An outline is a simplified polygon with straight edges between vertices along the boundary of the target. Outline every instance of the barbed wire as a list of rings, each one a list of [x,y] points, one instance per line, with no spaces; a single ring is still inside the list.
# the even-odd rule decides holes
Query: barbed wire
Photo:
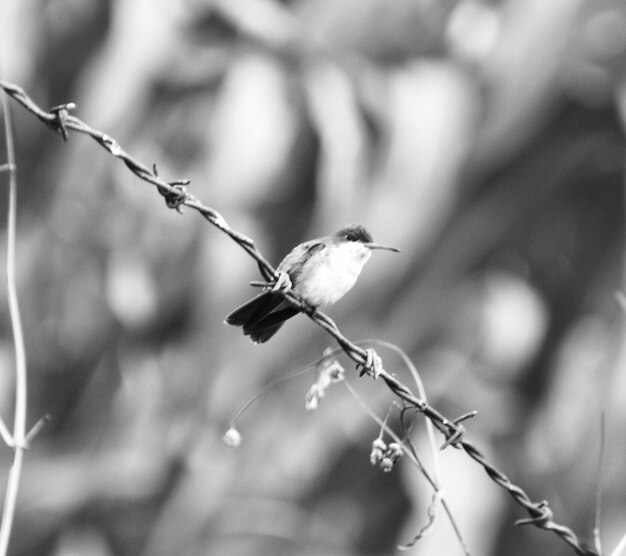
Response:
[[[552,512],[547,501],[534,502],[522,488],[512,483],[507,476],[490,463],[476,447],[465,439],[465,429],[461,422],[477,414],[472,412],[453,420],[448,419],[425,401],[415,396],[411,390],[393,375],[384,370],[382,362],[373,349],[363,349],[344,336],[330,317],[310,306],[290,290],[280,293],[332,336],[361,372],[382,379],[393,394],[425,415],[443,435],[445,439],[441,449],[451,446],[461,450],[482,466],[491,479],[510,494],[516,503],[526,510],[530,517],[516,521],[519,526],[529,524],[556,534],[579,554],[585,556],[600,556],[596,550],[578,537],[573,530],[554,521]],[[148,167],[130,155],[111,136],[93,128],[69,112],[77,107],[72,103],[63,104],[46,111],[42,109],[17,85],[0,79],[0,87],[8,95],[50,128],[60,134],[65,141],[69,138],[69,130],[88,135],[113,156],[123,161],[129,170],[140,179],[155,186],[164,199],[168,207],[180,211],[181,206],[186,206],[197,211],[205,219],[234,241],[255,260],[265,281],[253,285],[264,287],[274,284],[280,278],[275,268],[266,260],[252,239],[230,227],[223,216],[216,210],[205,205],[188,191],[189,180],[181,179],[167,182],[160,177],[156,166]]]

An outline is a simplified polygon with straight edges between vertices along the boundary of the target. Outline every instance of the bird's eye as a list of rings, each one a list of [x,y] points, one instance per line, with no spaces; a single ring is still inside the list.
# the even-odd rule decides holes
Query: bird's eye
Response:
[[[355,233],[351,232],[347,232],[346,235],[346,239],[349,241],[357,241],[357,238]]]

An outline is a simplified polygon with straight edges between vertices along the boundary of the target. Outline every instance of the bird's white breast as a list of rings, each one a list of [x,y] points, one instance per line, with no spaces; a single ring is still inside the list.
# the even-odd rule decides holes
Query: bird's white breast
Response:
[[[346,294],[354,285],[364,265],[371,256],[371,250],[359,242],[347,242],[337,245],[331,245],[317,253],[305,264],[298,278],[294,290],[299,294],[310,304],[314,306],[333,304]]]

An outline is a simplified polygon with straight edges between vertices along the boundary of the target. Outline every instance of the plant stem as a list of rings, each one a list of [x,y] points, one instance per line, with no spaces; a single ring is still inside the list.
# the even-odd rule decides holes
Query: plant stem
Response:
[[[22,326],[20,317],[17,294],[15,266],[17,183],[13,136],[9,111],[6,96],[2,94],[2,105],[3,109],[9,180],[9,193],[7,235],[6,274],[8,303],[14,342],[15,356],[16,386],[15,412],[12,442],[14,450],[14,459],[9,474],[0,529],[0,556],[5,556],[7,552],[14,516],[22,469],[25,433],[27,388],[26,361]]]

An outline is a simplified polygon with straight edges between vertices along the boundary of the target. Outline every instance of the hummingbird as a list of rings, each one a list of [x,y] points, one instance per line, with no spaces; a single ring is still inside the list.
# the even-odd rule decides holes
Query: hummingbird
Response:
[[[279,277],[275,285],[242,305],[229,314],[225,320],[226,324],[242,327],[244,335],[249,336],[254,343],[263,343],[269,340],[282,326],[288,320],[302,311],[286,299],[279,291],[290,289],[312,308],[333,304],[341,298],[353,287],[365,264],[369,260],[372,250],[378,249],[399,252],[399,249],[374,243],[371,234],[360,224],[351,224],[341,228],[332,235],[304,242],[294,247],[278,266],[277,271]]]

